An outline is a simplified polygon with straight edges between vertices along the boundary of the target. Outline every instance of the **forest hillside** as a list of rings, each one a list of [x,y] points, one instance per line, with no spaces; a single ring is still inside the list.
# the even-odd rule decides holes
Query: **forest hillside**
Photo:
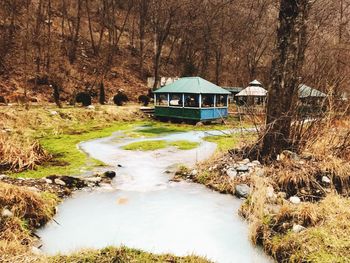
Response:
[[[157,1],[135,0],[120,1],[104,0],[0,0],[0,95],[10,102],[24,101],[26,96],[29,101],[53,101],[52,94],[55,87],[60,91],[60,100],[69,101],[76,92],[86,91],[95,96],[103,82],[108,98],[121,88],[132,98],[147,93],[147,77],[155,77],[158,81],[161,76],[200,76],[223,86],[244,86],[254,79],[258,79],[267,86],[269,82],[272,57],[274,47],[278,13],[278,1],[270,0],[254,1],[218,0],[214,1],[184,0]],[[340,96],[349,88],[349,61],[350,51],[348,47],[350,39],[349,26],[349,7],[345,2],[320,0],[315,3],[309,19],[309,30],[305,63],[302,76],[303,82],[322,91],[330,91]]]

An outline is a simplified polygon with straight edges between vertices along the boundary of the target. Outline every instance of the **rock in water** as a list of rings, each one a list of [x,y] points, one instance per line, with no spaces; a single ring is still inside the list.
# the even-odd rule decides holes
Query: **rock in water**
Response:
[[[116,176],[116,172],[112,171],[106,171],[103,175],[108,178],[112,179]]]
[[[240,198],[243,197],[243,198],[247,198],[249,196],[250,192],[250,187],[248,185],[244,184],[240,184],[235,187],[235,195]]]
[[[296,196],[293,196],[289,198],[289,201],[293,204],[300,204],[301,202],[300,198]]]

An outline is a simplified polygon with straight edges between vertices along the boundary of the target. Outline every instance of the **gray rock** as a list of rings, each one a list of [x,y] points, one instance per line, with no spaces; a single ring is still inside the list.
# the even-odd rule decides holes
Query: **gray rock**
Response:
[[[2,210],[1,215],[1,216],[6,218],[11,217],[13,217],[13,213],[8,209],[7,210],[6,208]]]
[[[272,200],[276,199],[277,197],[277,196],[274,192],[274,190],[272,186],[269,186],[268,188],[267,186],[266,197]]]
[[[106,178],[107,177],[111,179],[112,179],[116,176],[116,172],[112,171],[107,171],[103,174]]]
[[[56,111],[50,111],[50,115],[54,116],[59,114],[58,113],[57,111]]]
[[[38,255],[37,256],[42,254],[42,251],[38,248],[34,246],[32,246],[31,251],[34,255]]]
[[[66,186],[66,183],[60,179],[56,178],[54,181],[55,184],[63,186]]]
[[[301,202],[300,198],[296,196],[293,196],[289,198],[289,201],[293,204],[300,204]]]
[[[242,163],[248,164],[249,162],[250,164],[250,159],[247,158],[243,160]]]
[[[231,168],[227,170],[226,173],[230,178],[235,178],[236,177],[238,173],[234,168]]]
[[[322,182],[328,184],[332,183],[331,182],[330,178],[326,176],[323,176],[322,178]]]
[[[300,157],[298,156],[299,155],[293,152],[288,150],[284,150],[280,155],[280,160],[289,159],[296,161],[299,161],[300,159]]]
[[[295,233],[299,233],[305,230],[306,228],[300,225],[296,224],[297,225],[293,225],[292,231]]]
[[[0,176],[0,180],[6,179],[8,177],[6,175],[2,174]]]
[[[259,177],[264,177],[265,175],[265,170],[261,168],[255,170],[255,175]]]
[[[94,110],[95,108],[95,106],[91,105],[87,106],[87,110],[88,109]]]
[[[249,167],[246,165],[242,165],[236,168],[238,169],[235,169],[239,172],[248,172],[249,171]]]
[[[194,176],[196,176],[198,173],[199,172],[195,169],[191,171],[191,175]]]
[[[244,184],[240,184],[235,187],[235,195],[240,198],[243,197],[243,198],[247,198],[249,196],[250,192],[250,187],[248,185]]]
[[[97,183],[101,182],[102,178],[100,177],[90,177],[83,179],[88,182]]]
[[[252,161],[252,163],[256,165],[261,165],[260,161],[256,160]]]
[[[253,168],[257,165],[253,163],[249,163],[246,165],[250,168]]]
[[[46,178],[44,178],[44,180],[47,184],[51,184],[54,182],[50,179]]]

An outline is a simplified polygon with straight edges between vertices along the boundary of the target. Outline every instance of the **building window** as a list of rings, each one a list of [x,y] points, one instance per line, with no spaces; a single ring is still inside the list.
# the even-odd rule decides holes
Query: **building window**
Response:
[[[199,106],[199,95],[197,94],[186,94],[184,95],[185,99],[184,97],[185,107],[187,107],[198,108]]]
[[[202,96],[202,107],[206,108],[210,107],[214,107],[214,95],[210,95],[204,94]]]
[[[182,94],[170,94],[170,98],[169,105],[173,107],[180,107],[184,106],[181,104],[183,104],[182,99]]]
[[[227,95],[216,95],[216,107],[227,107]]]
[[[166,94],[156,94],[156,105],[159,106],[168,106],[168,95]]]

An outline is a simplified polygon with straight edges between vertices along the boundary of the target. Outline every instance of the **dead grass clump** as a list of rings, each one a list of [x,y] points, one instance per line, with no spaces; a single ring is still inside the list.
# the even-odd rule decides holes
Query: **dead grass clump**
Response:
[[[0,183],[0,207],[7,207],[14,215],[16,217],[23,219],[25,219],[29,229],[33,229],[38,227],[46,223],[54,214],[54,208],[58,200],[51,198],[47,198],[47,195],[43,195],[15,186],[7,184]]]
[[[41,164],[50,160],[53,157],[41,147],[37,141],[32,141],[28,139],[23,139],[18,136],[14,135],[8,135],[0,132],[0,171],[5,171],[9,170],[13,171],[20,172],[27,169],[35,169],[37,165]]]
[[[337,195],[330,194],[319,203],[308,204],[298,209],[294,212],[294,220],[300,220],[310,224],[307,229],[299,233],[288,232],[285,234],[278,234],[271,238],[271,252],[279,262],[331,262],[349,262],[350,256],[350,200]]]
[[[12,216],[0,217],[0,262],[14,262],[12,258],[28,252],[29,246],[33,241],[33,237],[31,235],[33,230],[49,221],[55,213],[55,207],[57,203],[57,199],[48,196],[43,194],[35,193],[19,187],[3,183],[0,183],[0,211],[2,212],[4,208],[12,212]]]

